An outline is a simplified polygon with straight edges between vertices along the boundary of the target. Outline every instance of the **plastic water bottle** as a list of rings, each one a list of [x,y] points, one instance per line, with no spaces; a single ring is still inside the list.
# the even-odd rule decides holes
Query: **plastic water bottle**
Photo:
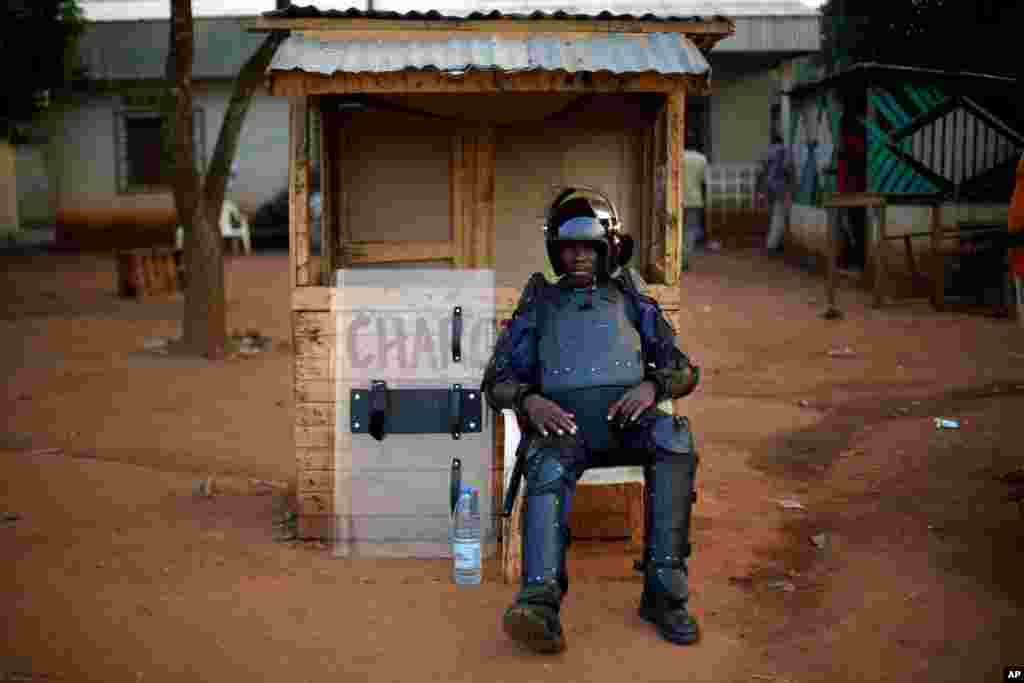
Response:
[[[482,579],[481,562],[481,521],[478,489],[468,484],[463,484],[460,491],[453,518],[452,542],[454,565],[454,580],[457,585],[479,585]]]

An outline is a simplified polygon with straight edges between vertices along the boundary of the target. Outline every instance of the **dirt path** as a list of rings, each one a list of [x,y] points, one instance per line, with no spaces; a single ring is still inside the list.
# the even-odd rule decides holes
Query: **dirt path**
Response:
[[[700,646],[685,649],[663,644],[635,614],[640,578],[629,570],[632,558],[615,544],[574,544],[571,555],[572,588],[563,611],[570,649],[560,658],[531,657],[503,638],[498,619],[514,590],[495,581],[494,566],[479,590],[451,586],[447,561],[338,561],[317,544],[274,541],[272,522],[282,499],[251,479],[291,481],[291,376],[286,255],[262,254],[228,261],[229,328],[258,330],[278,343],[268,352],[216,364],[143,352],[147,339],[178,333],[181,301],[135,303],[114,298],[113,262],[90,254],[0,258],[0,365],[6,378],[0,400],[2,544],[10,561],[0,564],[0,600],[5,637],[0,647],[0,672],[10,680],[125,681],[319,680],[668,681],[991,681],[1019,650],[1024,586],[1019,576],[1024,520],[993,476],[1023,465],[1024,405],[1024,332],[1012,322],[931,312],[922,302],[871,310],[860,292],[842,291],[843,321],[823,322],[821,281],[783,264],[744,253],[706,255],[687,277],[681,343],[705,369],[703,387],[679,406],[693,420],[702,456],[692,564],[693,604],[707,634]],[[210,499],[195,495],[196,482],[215,474],[221,490]],[[960,418],[958,431],[936,431],[935,416]],[[783,509],[781,499],[797,499],[805,509]]]

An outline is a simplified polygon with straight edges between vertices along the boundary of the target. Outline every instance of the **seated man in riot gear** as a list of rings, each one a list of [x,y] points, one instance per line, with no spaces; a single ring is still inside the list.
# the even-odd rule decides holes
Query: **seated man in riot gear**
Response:
[[[699,627],[687,610],[687,558],[697,456],[687,420],[658,410],[656,403],[690,394],[698,383],[699,371],[676,346],[674,332],[655,300],[639,293],[626,267],[633,240],[622,232],[615,208],[605,196],[588,188],[570,188],[559,194],[547,213],[545,229],[548,255],[559,281],[550,285],[540,273],[531,276],[512,319],[499,338],[481,389],[494,410],[514,409],[526,426],[521,457],[525,458],[526,497],[522,515],[522,584],[513,605],[504,613],[504,630],[514,639],[539,652],[559,652],[565,645],[558,612],[569,585],[566,569],[569,512],[577,481],[588,467],[643,465],[646,488],[645,548],[641,568],[645,575],[639,615],[655,624],[661,636],[676,644],[697,642]]]

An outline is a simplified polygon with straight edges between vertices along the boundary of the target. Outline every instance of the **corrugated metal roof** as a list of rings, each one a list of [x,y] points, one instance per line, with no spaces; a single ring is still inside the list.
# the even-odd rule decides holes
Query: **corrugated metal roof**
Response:
[[[712,54],[716,55],[725,52],[755,53],[759,54],[772,53],[782,53],[778,56],[815,52],[821,49],[820,17],[811,15],[803,16],[778,16],[740,17],[735,20],[735,34],[716,43]]]
[[[577,6],[567,6],[548,13],[540,9],[532,10],[520,2],[511,7],[512,13],[497,8],[481,10],[478,5],[472,9],[434,10],[423,12],[414,10],[405,12],[350,8],[346,10],[329,9],[324,11],[312,5],[303,6],[291,5],[285,9],[265,12],[261,15],[268,18],[309,19],[316,18],[360,18],[420,21],[518,20],[605,20],[688,21],[729,20],[724,15],[704,16],[684,16],[671,14],[671,5],[638,6],[630,8],[630,12],[617,14],[609,10],[588,11]]]
[[[723,15],[733,17],[786,15],[791,16],[814,15],[818,11],[798,0],[574,0],[567,2],[560,0],[441,0],[435,7],[442,15],[461,16],[475,11],[488,12],[495,9],[506,14],[528,15],[535,11],[552,12],[563,10],[570,14],[596,15],[606,10],[614,14],[640,15],[649,13],[660,16],[704,16]],[[169,18],[169,6],[166,0],[78,0],[89,20],[164,19]],[[269,0],[192,0],[193,17],[226,16],[253,16],[274,6]],[[378,10],[404,12],[423,7],[421,0],[374,0],[373,4]],[[314,4],[344,7],[357,4],[365,7],[365,2],[343,2],[339,0],[317,0]]]
[[[710,66],[698,48],[684,36],[678,33],[624,34],[582,34],[571,39],[548,35],[484,35],[435,40],[322,40],[294,34],[284,40],[270,64],[270,71],[298,70],[328,75],[338,72],[387,72],[407,70],[434,70],[453,73],[475,70],[495,69],[509,72],[531,70],[578,72],[606,71],[618,74],[653,72],[668,75],[708,75]]]
[[[615,15],[629,15],[638,16],[649,14],[659,17],[769,16],[788,15],[792,16],[813,15],[818,13],[816,9],[809,7],[798,0],[576,0],[568,2],[561,0],[445,0],[445,7],[458,8],[450,10],[436,8],[443,14],[461,14],[473,11],[487,12],[497,10],[506,14],[528,15],[536,11],[547,12],[563,11],[572,15],[581,14],[595,16],[605,11]],[[409,0],[374,0],[375,7],[382,10],[400,10],[416,3]]]

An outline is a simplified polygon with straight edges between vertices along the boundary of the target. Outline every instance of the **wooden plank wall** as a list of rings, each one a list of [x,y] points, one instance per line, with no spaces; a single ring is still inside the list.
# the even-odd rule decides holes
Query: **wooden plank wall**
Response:
[[[682,262],[680,247],[683,224],[682,204],[684,176],[682,166],[683,141],[685,137],[685,90],[679,89],[666,93],[652,126],[637,130],[636,137],[641,170],[634,189],[640,202],[642,222],[634,232],[639,246],[635,257],[635,266],[649,282],[670,285],[678,285]]]
[[[496,260],[494,226],[495,170],[496,140],[494,128],[487,126],[476,128],[462,128],[452,135],[450,164],[451,172],[451,249],[455,267],[468,268],[493,268]]]
[[[331,76],[295,71],[270,73],[270,90],[272,95],[294,97],[327,94],[371,94],[533,92],[617,93],[626,92],[675,92],[681,89],[691,89],[695,92],[707,92],[705,80],[702,76],[645,74],[633,75],[617,75],[606,72],[569,74],[541,71],[513,74],[485,71],[472,72],[461,76],[424,71],[402,71],[372,74],[337,73]]]
[[[297,470],[297,500],[300,537],[327,539],[332,537],[334,515],[338,513],[335,507],[335,417],[336,413],[334,371],[336,344],[334,315],[330,309],[332,300],[330,289],[324,288],[298,288],[293,299],[293,309],[294,377],[294,436]],[[320,294],[320,302],[305,300],[303,295]]]
[[[337,521],[347,519],[345,463],[335,461],[351,450],[336,442],[335,423],[340,408],[335,399],[336,314],[332,289],[318,284],[309,253],[308,182],[309,170],[307,130],[308,102],[301,96],[292,100],[290,157],[292,301],[295,406],[294,431],[298,486],[299,535],[305,538],[334,539],[344,532]],[[681,224],[665,221],[671,206],[679,207],[681,176],[678,140],[683,139],[684,95],[675,90],[666,99],[656,125],[647,137],[642,195],[650,212],[649,226],[642,229],[641,245],[649,267],[644,274],[653,283],[649,289],[678,330],[679,288],[675,286],[680,256],[674,247]],[[458,129],[451,138],[451,238],[444,256],[456,267],[493,268],[495,264],[494,206],[495,130],[484,126]],[[387,262],[422,253],[425,244],[352,243],[347,237],[344,192],[332,191],[335,197],[327,203],[328,217],[325,223],[332,233],[324,243],[336,245],[338,264]],[[331,166],[324,175],[326,186],[338,190],[345,185],[340,177],[346,142],[341,116],[328,115],[324,120],[324,164]],[[500,508],[503,489],[502,430],[495,429],[492,487],[495,509]],[[519,297],[518,289],[501,289],[496,302],[499,321],[510,316]],[[509,553],[518,553],[518,540],[505,544]],[[324,272],[329,278],[333,263]]]
[[[684,130],[685,112],[685,91],[676,91],[667,95],[665,106],[665,138],[667,146],[665,179],[666,223],[657,232],[663,235],[662,251],[658,255],[662,277],[654,281],[668,285],[676,285],[679,281],[682,260],[680,251],[683,209],[682,205],[684,177],[682,166],[683,145],[685,140]]]

